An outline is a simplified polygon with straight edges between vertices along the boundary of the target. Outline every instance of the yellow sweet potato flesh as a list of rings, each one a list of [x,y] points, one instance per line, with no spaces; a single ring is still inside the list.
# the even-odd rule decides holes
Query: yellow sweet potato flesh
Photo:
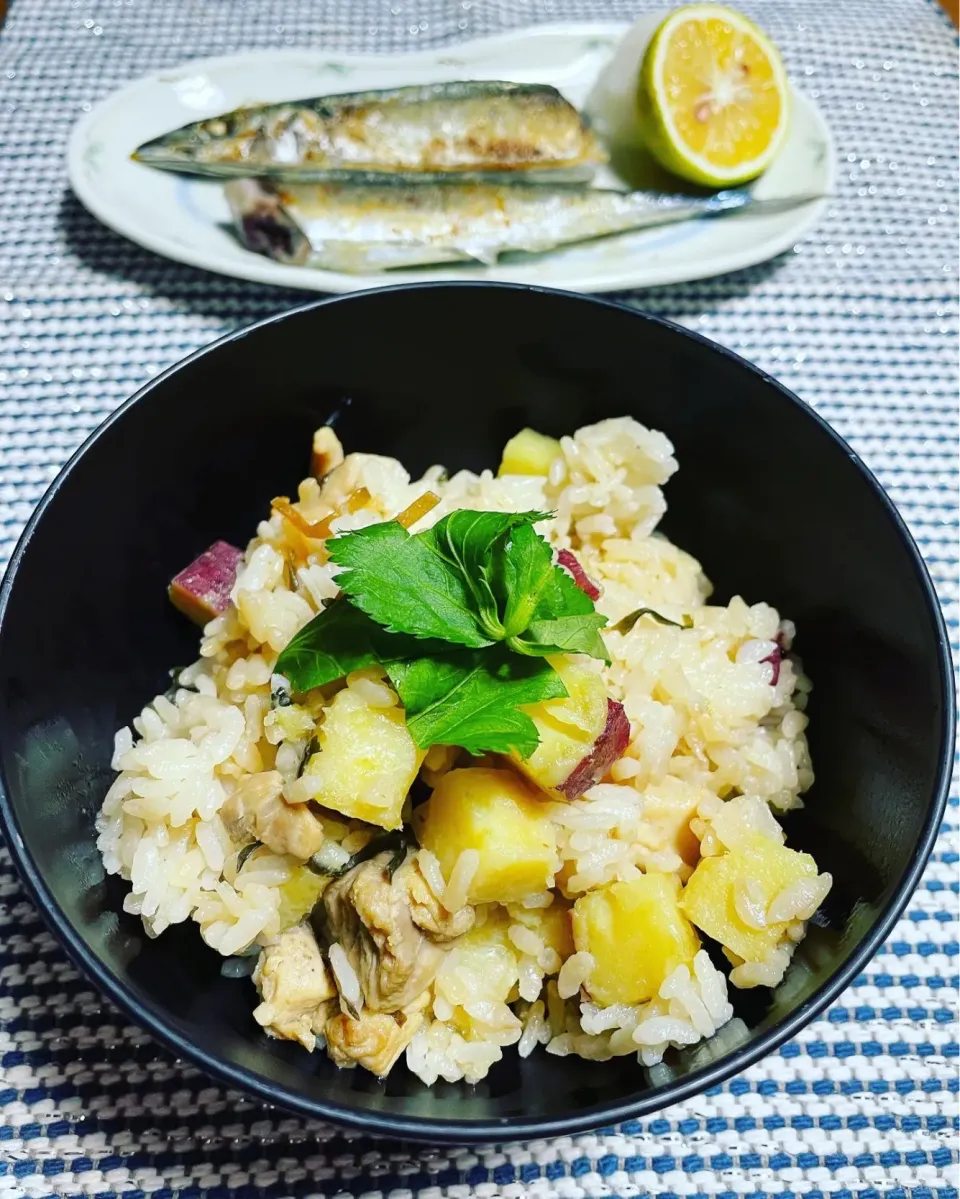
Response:
[[[644,789],[643,808],[644,821],[659,830],[665,839],[662,848],[674,850],[687,865],[695,866],[700,854],[699,841],[690,828],[690,822],[696,815],[702,793],[698,788],[672,776],[668,776],[661,781]]]
[[[737,913],[735,895],[738,884],[753,882],[758,898],[761,893],[766,907],[782,889],[802,879],[815,877],[819,871],[812,856],[788,848],[771,839],[756,835],[747,838],[734,850],[715,857],[702,858],[683,890],[682,907],[688,918],[702,931],[747,962],[761,962],[781,939],[787,927],[786,923],[774,923],[757,930],[745,923]]]
[[[530,428],[524,428],[506,443],[498,472],[499,476],[508,475],[528,475],[547,476],[552,462],[561,452],[560,442]]]
[[[636,1004],[655,997],[665,979],[678,965],[691,962],[699,947],[698,935],[680,908],[678,881],[671,875],[647,874],[633,880],[609,884],[578,899],[573,908],[573,937],[577,952],[589,952],[596,961],[588,982],[590,996],[603,1006],[617,1003]]]
[[[557,863],[554,829],[536,792],[512,770],[470,767],[451,771],[442,777],[427,804],[417,811],[418,834],[422,845],[437,856],[444,874],[448,879],[463,849],[477,850],[480,861],[468,891],[468,903],[513,902],[551,887]]]
[[[279,918],[281,930],[297,924],[311,912],[323,891],[330,881],[330,877],[318,875],[305,866],[298,866],[291,869],[290,878],[279,888],[280,898]]]
[[[516,759],[516,764],[532,781],[545,790],[555,790],[571,775],[582,760],[589,756],[596,741],[603,732],[607,722],[608,700],[606,687],[601,677],[588,666],[567,655],[557,655],[548,659],[561,678],[568,692],[568,697],[522,706],[522,710],[532,718],[538,730],[540,744],[527,760]]]
[[[493,909],[484,923],[476,926],[458,940],[438,976],[438,991],[451,1003],[461,1005],[476,1000],[506,1002],[514,987],[517,977],[517,954],[508,937],[509,921],[503,909]]]
[[[572,905],[560,896],[556,896],[549,908],[521,909],[515,906],[510,910],[513,922],[521,924],[530,929],[542,938],[546,946],[554,950],[562,961],[573,954],[574,948],[571,919]]]
[[[323,786],[316,798],[321,805],[339,813],[389,829],[401,828],[403,806],[423,757],[407,728],[403,711],[399,707],[379,708],[368,705],[354,690],[347,688],[337,694],[326,711],[317,735],[320,752],[312,756],[304,774],[319,776]]]

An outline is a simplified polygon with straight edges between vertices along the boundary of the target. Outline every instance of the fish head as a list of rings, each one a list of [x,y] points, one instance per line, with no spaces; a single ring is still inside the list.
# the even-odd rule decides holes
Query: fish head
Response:
[[[173,169],[188,169],[212,163],[243,166],[255,157],[258,144],[265,136],[266,117],[264,108],[249,107],[191,123],[138,146],[133,155],[134,159],[149,165]]]
[[[284,164],[295,164],[310,157],[312,148],[323,148],[324,114],[292,104],[248,106],[184,126],[141,145],[133,154],[134,159],[152,166],[181,171],[225,175],[248,175],[261,168],[271,169]]]
[[[233,179],[225,185],[224,192],[236,228],[244,245],[248,248],[287,265],[303,265],[309,257],[310,243],[299,226],[286,211],[283,194],[278,188],[264,181],[249,179]]]

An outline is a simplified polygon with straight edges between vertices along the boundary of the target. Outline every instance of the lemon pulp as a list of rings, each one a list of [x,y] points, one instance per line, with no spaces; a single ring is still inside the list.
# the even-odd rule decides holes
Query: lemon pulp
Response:
[[[639,103],[646,143],[664,167],[691,181],[720,187],[753,179],[769,165],[785,138],[789,116],[789,87],[781,58],[770,41],[741,14],[718,5],[697,5],[675,11],[659,26],[646,51],[640,73]]]

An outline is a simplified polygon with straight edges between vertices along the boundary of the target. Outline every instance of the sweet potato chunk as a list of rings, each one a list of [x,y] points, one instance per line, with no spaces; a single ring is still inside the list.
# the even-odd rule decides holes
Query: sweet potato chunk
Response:
[[[240,564],[243,559],[243,551],[219,539],[172,579],[168,589],[169,597],[174,606],[197,624],[203,625],[227,608]]]
[[[555,830],[534,788],[512,771],[474,767],[452,770],[441,779],[428,802],[423,806],[419,836],[422,845],[436,855],[447,880],[463,850],[472,849],[479,853],[479,863],[468,890],[468,903],[513,902],[551,887],[557,864]]]
[[[524,475],[547,476],[552,462],[561,452],[561,447],[558,441],[529,428],[524,428],[506,443],[498,472],[499,476],[510,475]]]
[[[718,856],[702,858],[684,888],[682,906],[687,917],[706,934],[747,962],[761,962],[779,943],[785,934],[788,922],[769,920],[763,914],[779,893],[792,884],[817,878],[817,866],[811,855],[790,849],[769,838],[754,834],[745,837],[736,849]],[[757,911],[759,918],[749,923],[744,919],[745,901]]]
[[[530,716],[537,728],[540,743],[532,755],[524,761],[514,754],[515,765],[543,790],[558,792],[569,798],[575,798],[567,789],[568,780],[579,772],[583,762],[593,757],[598,739],[603,737],[608,720],[608,698],[604,681],[596,671],[575,656],[559,655],[550,657],[549,662],[559,674],[567,690],[567,697],[522,706],[522,710]],[[579,795],[592,784],[583,780],[583,786],[574,794]]]
[[[350,686],[337,694],[327,709],[317,735],[320,751],[311,756],[304,771],[304,782],[313,783],[319,778],[312,795],[321,805],[345,816],[362,820],[386,829],[401,828],[403,806],[424,755],[416,746],[407,727],[403,711],[399,706],[378,707],[367,701],[361,692]]]
[[[571,923],[572,904],[560,896],[556,896],[550,906],[546,908],[523,909],[517,906],[511,908],[511,918],[514,923],[519,923],[530,929],[542,938],[546,946],[554,951],[562,962],[575,951]]]
[[[692,961],[699,948],[699,938],[680,906],[679,882],[672,876],[650,873],[631,881],[610,884],[578,899],[573,910],[573,936],[577,951],[586,951],[594,957],[595,965],[587,985],[591,998],[602,1005],[617,1003],[636,1004],[654,997],[665,979],[678,965]]]
[[[577,798],[605,776],[614,762],[624,754],[630,740],[630,725],[621,703],[608,699],[606,724],[588,756],[581,761],[575,769],[558,788],[567,799]]]

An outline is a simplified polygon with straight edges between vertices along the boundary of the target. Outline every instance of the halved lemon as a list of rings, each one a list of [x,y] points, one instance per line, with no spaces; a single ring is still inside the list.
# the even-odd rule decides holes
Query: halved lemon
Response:
[[[679,8],[663,21],[648,44],[640,70],[638,102],[644,140],[652,155],[668,170],[695,183],[713,187],[738,185],[757,177],[772,162],[787,135],[790,112],[789,82],[780,55],[768,38],[742,14],[720,5],[708,4]]]

